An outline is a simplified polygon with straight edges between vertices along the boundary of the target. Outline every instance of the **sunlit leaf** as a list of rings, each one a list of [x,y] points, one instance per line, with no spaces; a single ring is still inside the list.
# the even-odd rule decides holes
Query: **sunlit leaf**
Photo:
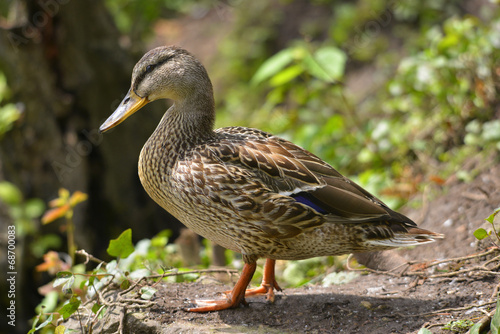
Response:
[[[142,288],[141,289],[141,298],[147,300],[151,299],[156,292],[157,290],[151,287],[146,286]]]
[[[50,314],[48,318],[43,322],[40,325],[36,326],[39,320],[40,316],[37,317],[35,322],[33,323],[32,328],[28,333],[29,334],[34,333],[39,330],[45,327],[52,322],[53,318],[53,314]]]
[[[2,181],[1,183],[0,181],[0,200],[9,205],[17,205],[21,203],[23,197],[21,192],[15,185],[11,183],[6,181]]]
[[[80,301],[75,295],[73,295],[68,303],[62,306],[58,311],[58,312],[63,318],[65,320],[71,316],[79,307],[81,303],[81,299]]]
[[[132,243],[132,229],[127,229],[116,239],[111,240],[107,249],[108,254],[115,257],[126,258],[134,251],[134,247]]]
[[[44,262],[36,266],[35,268],[38,272],[42,272],[47,271],[50,273],[56,273],[57,271],[61,272],[61,270],[63,270],[67,268],[67,264],[60,258],[58,253],[54,251],[50,251],[43,255]]]
[[[70,206],[66,203],[65,205],[46,211],[42,218],[42,224],[47,224],[65,216],[68,212],[70,210]]]
[[[73,273],[66,271],[62,271],[64,272],[58,272],[55,280],[53,284],[54,287],[64,284],[70,279],[74,276]]]
[[[72,287],[75,281],[75,276],[73,275],[66,281],[62,287],[62,292],[67,295],[72,293]]]
[[[69,198],[70,194],[69,190],[68,190],[64,188],[60,188],[58,192],[58,194],[59,198],[65,200],[66,202]]]
[[[314,58],[318,63],[321,68],[326,72],[332,81],[340,80],[343,76],[347,57],[343,51],[335,47],[328,46],[318,49],[314,54]]]
[[[500,207],[496,209],[495,210],[488,218],[485,219],[485,220],[492,224],[493,224],[495,217],[500,211]]]
[[[488,237],[489,235],[489,233],[483,228],[477,228],[473,233],[473,234],[478,240],[482,240]]]
[[[287,48],[277,53],[271,57],[266,60],[259,68],[252,78],[250,82],[254,85],[258,84],[268,79],[276,74],[287,66],[293,61],[294,57],[294,48]]]
[[[67,328],[63,325],[58,325],[55,329],[54,334],[64,334],[66,329]]]
[[[416,333],[419,334],[432,334],[432,332],[426,328],[422,328]]]
[[[72,195],[70,199],[69,198],[69,203],[71,207],[75,207],[78,204],[88,199],[88,195],[80,191],[75,191]]]
[[[275,75],[271,78],[270,83],[273,86],[279,86],[288,83],[294,79],[298,76],[304,71],[302,66],[298,65],[293,65],[281,71]]]

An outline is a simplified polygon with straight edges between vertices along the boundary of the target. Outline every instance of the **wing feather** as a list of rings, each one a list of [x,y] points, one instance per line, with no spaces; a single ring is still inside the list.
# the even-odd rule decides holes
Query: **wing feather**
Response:
[[[313,154],[288,141],[255,129],[233,127],[216,130],[218,137],[197,150],[203,157],[205,168],[209,165],[222,163],[225,167],[224,177],[208,174],[204,176],[204,182],[212,187],[213,192],[220,192],[224,187],[221,183],[235,183],[239,188],[230,187],[230,191],[226,189],[226,194],[233,196],[240,190],[242,198],[232,200],[228,197],[220,194],[218,196],[225,199],[226,203],[232,203],[240,214],[250,217],[265,216],[269,218],[268,222],[263,221],[260,227],[264,234],[271,236],[285,238],[298,234],[303,229],[313,227],[325,222],[336,223],[363,223],[376,222],[399,223],[409,226],[416,226],[410,219],[393,211],[382,202],[352,181],[346,178],[328,164]]]

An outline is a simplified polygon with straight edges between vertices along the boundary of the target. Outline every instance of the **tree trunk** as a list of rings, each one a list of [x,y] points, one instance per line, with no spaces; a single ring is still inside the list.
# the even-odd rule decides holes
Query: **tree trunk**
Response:
[[[116,237],[124,228],[132,227],[135,239],[152,235],[162,229],[174,227],[175,221],[149,198],[142,188],[137,175],[137,160],[141,147],[160,119],[164,106],[158,105],[148,106],[146,111],[134,117],[134,121],[122,125],[110,134],[102,135],[97,130],[104,119],[111,114],[129,88],[131,72],[137,58],[119,44],[120,36],[109,13],[101,0],[70,1],[66,0],[17,0],[11,4],[9,26],[3,24],[0,29],[0,69],[5,75],[12,94],[11,99],[24,111],[22,117],[0,142],[1,177],[15,183],[27,198],[37,197],[47,201],[57,196],[58,189],[63,186],[71,191],[80,190],[89,194],[89,201],[78,208],[75,217],[77,246],[98,254],[106,249],[108,239]],[[26,321],[18,312],[18,324]],[[33,308],[28,308],[25,315],[33,315]]]

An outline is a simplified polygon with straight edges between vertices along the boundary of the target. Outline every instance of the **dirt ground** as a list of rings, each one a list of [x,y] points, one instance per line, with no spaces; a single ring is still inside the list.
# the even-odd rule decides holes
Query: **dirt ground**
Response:
[[[154,307],[140,311],[128,310],[123,333],[368,333],[377,334],[400,333],[417,333],[421,327],[426,327],[433,333],[453,333],[442,326],[451,321],[469,319],[476,323],[495,307],[494,298],[499,284],[498,267],[488,274],[483,271],[498,266],[500,251],[496,250],[488,255],[444,263],[427,267],[421,264],[415,264],[402,275],[361,271],[359,276],[347,284],[324,287],[316,285],[284,290],[277,293],[274,304],[267,303],[263,297],[248,298],[249,307],[202,314],[190,313],[183,310],[194,299],[213,299],[222,298],[220,292],[233,288],[208,278],[195,283],[163,283],[155,286],[158,291],[153,299]],[[447,235],[442,241],[410,249],[398,250],[398,254],[410,261],[422,261],[443,260],[481,253],[493,246],[490,241],[477,242],[472,233],[485,223],[484,219],[500,206],[500,167],[492,163],[471,182],[465,183],[455,180],[449,180],[446,185],[426,191],[422,198],[424,205],[418,210],[405,212],[418,222],[420,226]],[[105,318],[96,328],[99,333],[113,332],[117,330],[118,322]],[[447,273],[450,277],[435,277]],[[419,270],[422,274],[411,274]],[[482,264],[484,269],[477,270]]]

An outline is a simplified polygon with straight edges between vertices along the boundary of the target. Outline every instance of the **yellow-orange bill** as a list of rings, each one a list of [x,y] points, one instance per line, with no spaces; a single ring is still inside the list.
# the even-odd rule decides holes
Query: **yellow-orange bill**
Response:
[[[142,98],[135,94],[131,88],[118,107],[113,113],[100,127],[100,131],[104,132],[114,127],[122,122],[127,118],[145,105],[149,102],[146,97]]]

